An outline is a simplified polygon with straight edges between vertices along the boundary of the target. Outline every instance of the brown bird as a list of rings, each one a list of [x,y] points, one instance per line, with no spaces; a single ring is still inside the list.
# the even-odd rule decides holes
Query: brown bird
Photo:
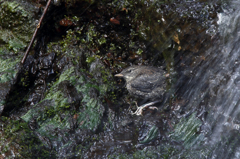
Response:
[[[126,86],[129,93],[139,98],[141,98],[145,100],[151,100],[149,101],[157,100],[161,100],[165,92],[166,86],[166,79],[165,72],[161,69],[156,67],[148,66],[130,66],[122,71],[121,73],[114,75],[117,77],[123,77],[126,81]]]

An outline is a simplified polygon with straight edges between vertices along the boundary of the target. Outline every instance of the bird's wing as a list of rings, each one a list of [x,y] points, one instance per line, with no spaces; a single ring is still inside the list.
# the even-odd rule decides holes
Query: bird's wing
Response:
[[[131,82],[131,87],[135,89],[139,90],[143,92],[150,92],[157,87],[163,85],[163,84],[165,81],[165,76],[163,74],[157,73],[155,74],[150,75],[144,74],[142,74],[140,75]]]

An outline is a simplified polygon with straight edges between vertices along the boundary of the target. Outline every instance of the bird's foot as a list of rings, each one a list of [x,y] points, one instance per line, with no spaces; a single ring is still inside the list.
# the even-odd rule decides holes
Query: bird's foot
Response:
[[[154,109],[158,110],[158,108],[154,106],[153,108],[152,105],[157,103],[161,101],[158,101],[160,100],[156,101],[144,104],[140,106],[138,106],[136,101],[135,101],[137,108],[138,109],[134,112],[135,113],[131,112],[131,115],[135,115],[133,114],[138,115],[142,115],[143,111],[143,109],[148,107],[150,109],[154,110]]]

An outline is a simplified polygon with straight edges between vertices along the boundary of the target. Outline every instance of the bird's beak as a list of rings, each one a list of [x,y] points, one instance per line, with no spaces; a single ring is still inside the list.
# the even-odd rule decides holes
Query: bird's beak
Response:
[[[113,75],[116,77],[123,77],[123,74],[119,73],[120,74]]]

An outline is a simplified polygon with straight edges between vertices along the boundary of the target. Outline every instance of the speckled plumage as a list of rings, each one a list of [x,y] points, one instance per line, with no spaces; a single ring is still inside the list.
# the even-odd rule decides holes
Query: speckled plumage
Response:
[[[152,100],[157,100],[162,99],[163,94],[165,93],[166,85],[166,81],[165,72],[161,69],[156,67],[148,66],[130,66],[122,71],[120,74],[117,74],[114,76],[119,77],[123,77],[126,81],[126,86],[129,93],[140,98]]]

